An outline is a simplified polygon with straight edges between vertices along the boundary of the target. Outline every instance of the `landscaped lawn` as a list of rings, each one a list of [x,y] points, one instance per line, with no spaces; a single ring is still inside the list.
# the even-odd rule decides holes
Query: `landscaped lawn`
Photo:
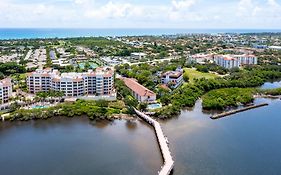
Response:
[[[218,77],[218,75],[211,73],[203,73],[191,68],[185,68],[184,71],[185,69],[185,74],[187,74],[189,78],[190,83],[193,83],[194,81],[194,79],[198,79],[203,78],[209,79]]]

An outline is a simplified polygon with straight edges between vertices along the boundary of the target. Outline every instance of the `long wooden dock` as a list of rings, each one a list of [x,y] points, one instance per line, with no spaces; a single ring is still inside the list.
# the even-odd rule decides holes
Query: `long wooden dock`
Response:
[[[209,118],[213,119],[217,119],[225,117],[238,113],[253,109],[269,105],[268,103],[262,103],[264,104],[253,105],[243,108],[230,111],[221,113],[219,114],[214,115]]]
[[[158,172],[159,175],[169,175],[173,169],[174,165],[174,162],[169,149],[168,144],[168,140],[166,136],[165,136],[159,123],[158,122],[147,115],[135,109],[136,114],[138,114],[138,116],[148,123],[153,126],[157,137],[159,146],[161,150],[161,152],[164,162],[163,166],[161,166],[161,170],[159,171]]]

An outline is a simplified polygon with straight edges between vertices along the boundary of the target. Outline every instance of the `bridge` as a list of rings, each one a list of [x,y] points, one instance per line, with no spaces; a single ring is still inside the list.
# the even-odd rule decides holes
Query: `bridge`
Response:
[[[158,142],[161,152],[164,162],[165,163],[161,166],[161,170],[159,171],[158,172],[159,175],[169,175],[173,169],[174,165],[174,162],[169,149],[168,145],[169,143],[167,138],[164,134],[160,125],[158,122],[147,115],[135,109],[134,109],[137,115],[152,126],[153,126],[155,131]]]

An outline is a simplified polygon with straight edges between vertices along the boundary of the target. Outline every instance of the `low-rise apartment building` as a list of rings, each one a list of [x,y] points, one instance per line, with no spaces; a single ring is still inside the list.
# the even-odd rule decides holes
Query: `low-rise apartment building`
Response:
[[[163,73],[161,76],[161,83],[163,84],[168,85],[172,88],[176,88],[180,86],[183,82],[183,72],[181,71],[170,71]]]
[[[27,83],[28,89],[30,93],[47,92],[51,90],[63,92],[66,97],[76,97],[88,95],[93,95],[97,96],[108,95],[112,94],[114,91],[114,73],[113,69],[108,67],[98,68],[95,71],[91,70],[87,71],[89,72],[79,73],[74,72],[70,73],[64,73],[60,74],[57,70],[48,69],[42,70],[37,70],[27,75]]]
[[[212,63],[214,58],[213,59],[213,54],[207,54],[199,53],[201,54],[190,55],[188,58],[188,62],[193,63],[205,64],[206,63]]]
[[[147,55],[146,53],[131,53],[131,58],[132,58],[137,60],[145,58]]]
[[[134,79],[130,78],[121,78],[121,80],[123,80],[126,86],[130,89],[133,96],[140,102],[152,102],[156,101],[156,94],[152,91],[148,89],[140,84]]]
[[[10,78],[5,78],[7,79],[0,80],[0,104],[6,103],[10,100],[9,99],[12,95],[12,83]]]
[[[216,55],[214,56],[214,60],[216,64],[228,69],[230,69],[236,67],[240,67],[244,65],[255,65],[259,62],[256,56],[252,55],[243,54],[245,55]]]

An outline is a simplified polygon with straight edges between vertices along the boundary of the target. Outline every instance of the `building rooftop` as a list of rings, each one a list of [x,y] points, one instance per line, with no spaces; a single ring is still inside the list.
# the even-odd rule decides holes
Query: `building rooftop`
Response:
[[[225,60],[235,60],[239,58],[240,57],[257,58],[255,57],[257,56],[250,54],[244,54],[240,55],[217,55],[214,57],[219,57],[224,59]]]
[[[49,68],[42,70],[39,69],[33,72],[26,74],[29,76],[35,76],[33,75],[48,77],[48,76],[58,80],[62,78],[73,79],[81,79],[85,76],[92,76],[101,75],[105,77],[109,77],[113,76],[114,72],[114,71],[112,68],[108,67],[100,67],[95,70],[96,71],[90,70],[87,72],[79,73],[75,72],[65,73],[59,74],[61,73],[57,70],[56,70]]]
[[[151,97],[152,96],[156,96],[156,94],[152,91],[148,89],[140,84],[134,79],[130,78],[121,78],[121,80],[123,80],[126,85],[127,86],[133,91],[139,95],[142,96],[147,96]]]
[[[132,56],[146,56],[148,54],[144,53],[138,53],[134,52],[136,53],[131,53]]]
[[[12,82],[10,78],[7,78],[0,80],[0,86],[12,86]]]
[[[169,71],[164,73],[163,72],[162,77],[170,76],[169,77],[173,78],[177,78],[181,76],[182,76],[183,73],[179,71]]]

